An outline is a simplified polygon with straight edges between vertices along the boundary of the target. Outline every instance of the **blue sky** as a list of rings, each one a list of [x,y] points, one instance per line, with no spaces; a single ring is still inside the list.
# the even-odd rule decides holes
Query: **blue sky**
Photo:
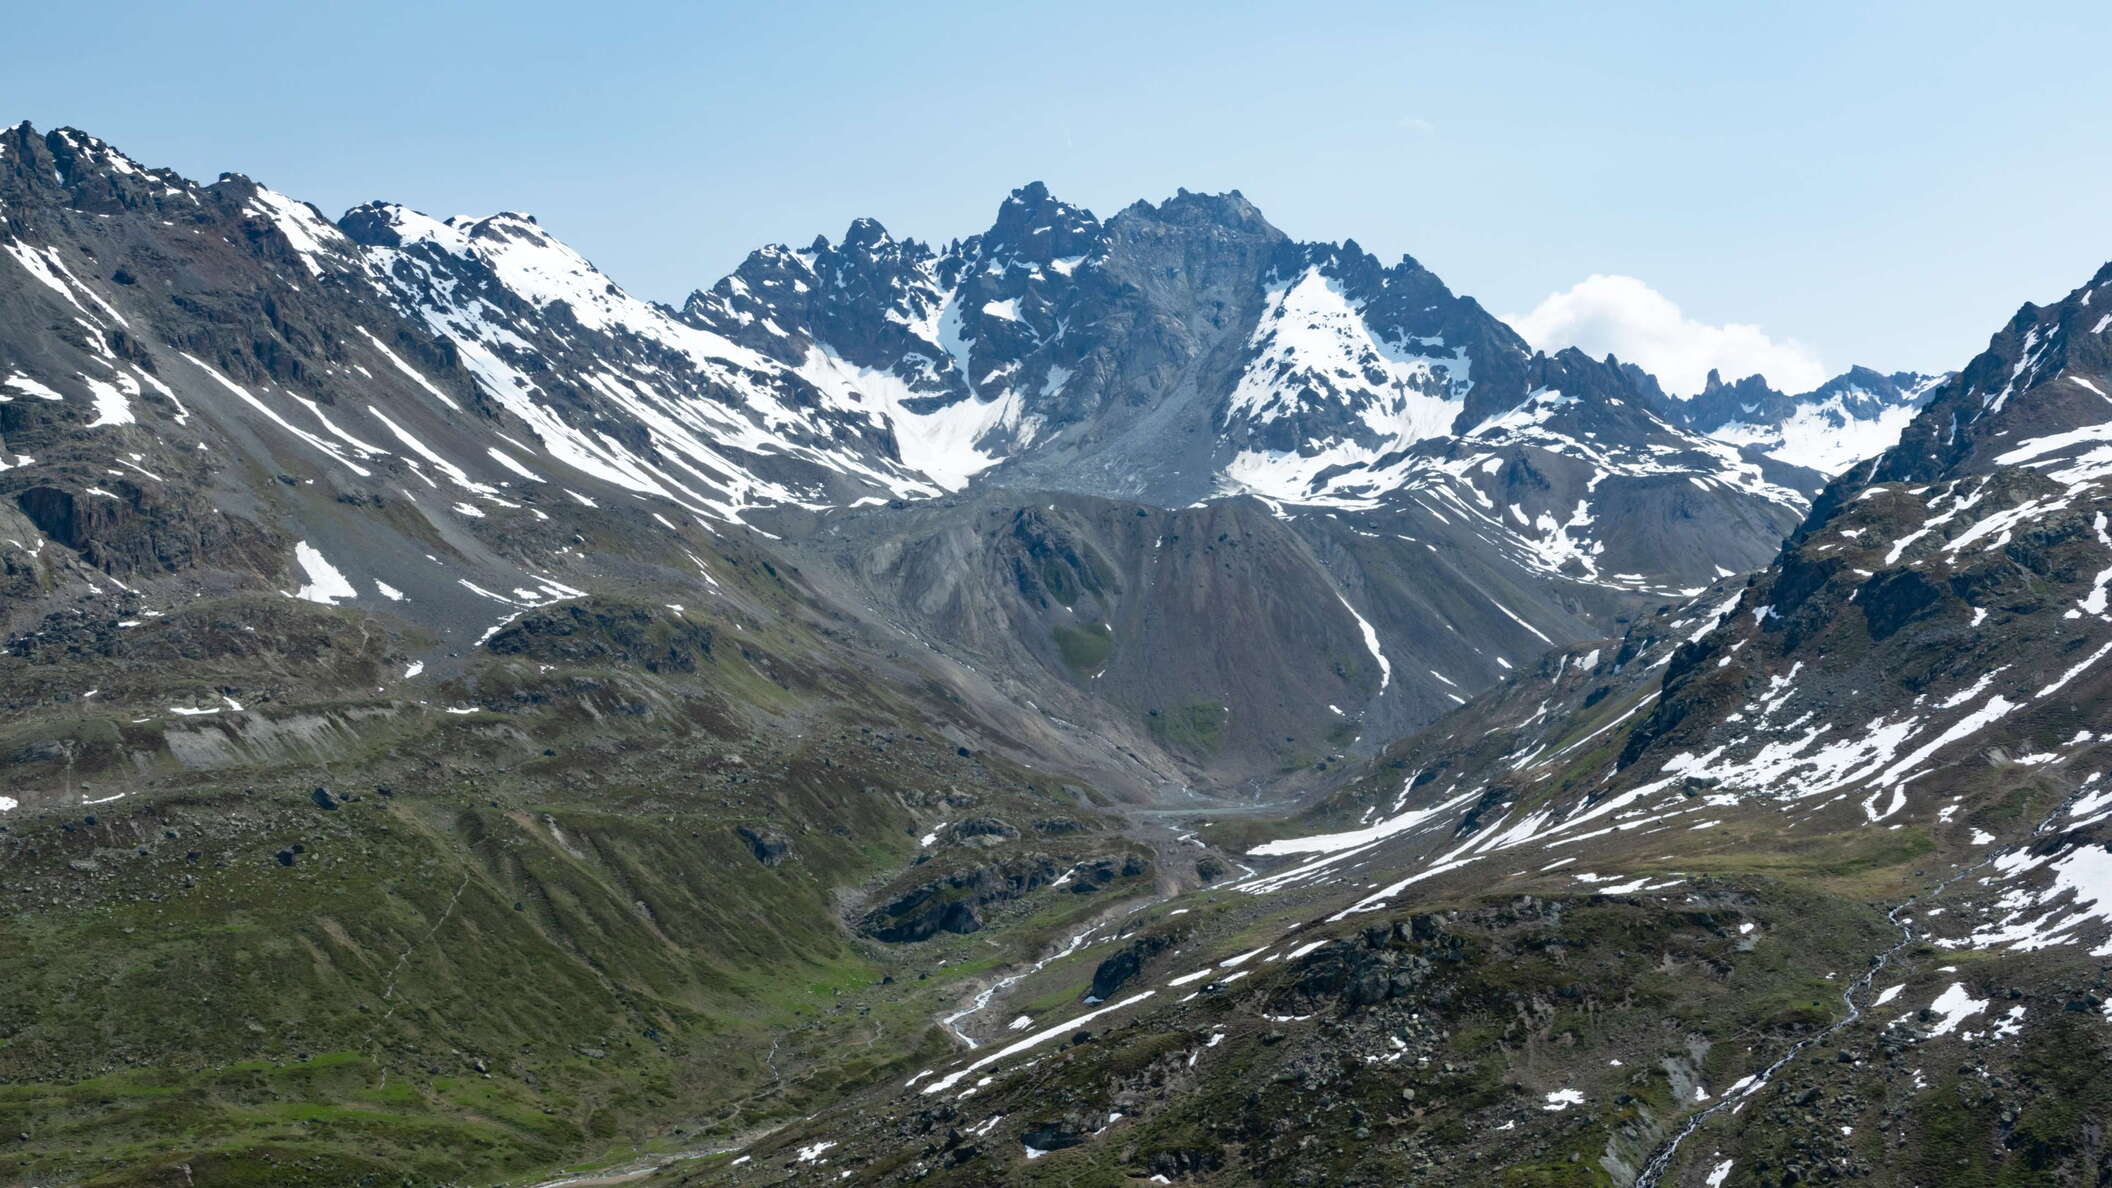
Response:
[[[899,234],[939,240],[984,229],[1007,190],[1034,178],[1104,216],[1135,199],[1237,187],[1295,237],[1355,240],[1388,259],[1408,252],[1498,313],[1524,313],[1533,333],[1658,357],[1668,371],[1720,360],[1778,371],[1956,367],[2023,301],[2057,299],[2112,255],[2112,128],[2103,99],[2112,81],[2112,16],[2102,4],[1448,4],[644,4],[516,1],[443,5],[75,3],[15,6],[0,117],[85,128],[140,159],[202,177],[238,170],[335,214],[357,201],[386,197],[441,215],[525,209],[639,295],[672,300],[728,271],[754,245],[839,234],[853,216],[873,215]]]

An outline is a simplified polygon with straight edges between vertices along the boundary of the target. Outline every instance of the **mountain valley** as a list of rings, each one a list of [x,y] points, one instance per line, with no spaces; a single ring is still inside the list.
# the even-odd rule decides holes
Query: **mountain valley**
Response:
[[[1103,219],[1030,183],[1001,200],[989,230],[938,246],[896,238],[870,218],[803,248],[769,245],[677,306],[636,298],[523,213],[443,220],[380,201],[333,218],[238,174],[200,185],[73,129],[0,131],[0,971],[0,1182],[30,1184],[1593,1184],[1724,1188],[1815,1183],[2098,1184],[2112,1179],[2112,793],[2103,784],[2112,675],[2112,265],[2054,304],[2026,306],[1956,373],[1852,371],[1802,394],[1748,376],[1677,396],[1630,361],[1542,351],[1414,260],[1286,237],[1238,192],[1139,202]]]

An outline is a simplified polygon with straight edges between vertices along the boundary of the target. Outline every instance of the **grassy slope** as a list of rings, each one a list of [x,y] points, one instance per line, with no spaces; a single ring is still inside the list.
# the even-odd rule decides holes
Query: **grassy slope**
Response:
[[[843,927],[844,894],[882,882],[912,860],[920,827],[965,805],[1022,819],[1081,811],[1073,793],[1050,778],[958,750],[924,710],[860,673],[805,660],[830,654],[791,614],[761,627],[651,628],[622,655],[554,666],[529,655],[479,661],[420,705],[386,692],[365,700],[315,699],[310,690],[379,687],[401,660],[386,625],[274,600],[236,599],[10,664],[18,703],[0,747],[61,740],[68,758],[31,774],[127,795],[74,815],[17,811],[0,834],[7,894],[0,941],[0,1177],[135,1183],[354,1183],[365,1176],[479,1183],[589,1156],[751,1129],[825,1101],[940,1040],[930,1014],[976,967],[858,940]],[[300,746],[229,743],[208,770],[176,764],[160,743],[162,730],[217,730],[265,720],[308,724]],[[792,840],[792,858],[766,867],[734,830],[764,823]],[[252,717],[173,719],[163,706],[212,704],[221,689],[239,695]],[[1043,921],[1020,911],[1025,951],[1088,900],[1067,895]],[[1016,955],[1010,934],[976,941],[983,966]],[[652,673],[638,661],[685,648],[707,650]],[[488,709],[454,716],[436,708],[465,702]]]

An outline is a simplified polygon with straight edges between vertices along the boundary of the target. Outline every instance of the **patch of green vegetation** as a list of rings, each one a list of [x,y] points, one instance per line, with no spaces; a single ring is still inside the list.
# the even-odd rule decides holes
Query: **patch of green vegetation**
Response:
[[[1682,870],[1705,870],[1727,875],[1761,875],[1816,880],[1836,894],[1882,899],[1896,898],[1901,892],[1902,877],[1914,863],[1931,855],[1937,848],[1927,828],[1918,824],[1895,830],[1850,832],[1800,841],[1735,821],[1727,823],[1710,852],[1685,855],[1680,859]]]
[[[1153,710],[1147,716],[1147,726],[1153,738],[1163,746],[1198,756],[1207,756],[1216,752],[1222,744],[1230,718],[1229,708],[1222,702],[1214,699],[1197,699],[1169,709]]]
[[[1080,676],[1091,676],[1105,666],[1113,645],[1113,632],[1107,624],[1095,623],[1083,627],[1059,624],[1054,629],[1054,637],[1065,664]]]
[[[197,1183],[486,1182],[663,1142],[669,1125],[722,1134],[809,1110],[946,1050],[930,1022],[940,988],[903,976],[923,957],[854,940],[842,927],[837,895],[900,868],[916,847],[903,800],[876,790],[932,781],[933,769],[1002,788],[989,802],[1031,815],[1057,784],[959,753],[930,727],[810,718],[799,736],[718,741],[734,729],[718,691],[750,690],[755,704],[812,707],[802,688],[819,677],[747,644],[727,644],[693,674],[709,687],[668,706],[646,675],[616,666],[547,676],[513,659],[486,663],[474,696],[540,709],[455,717],[377,710],[333,740],[332,807],[315,802],[312,764],[167,774],[163,785],[89,821],[16,819],[6,839],[10,884],[40,889],[0,913],[0,1127],[31,1138],[0,1151],[0,1180],[162,1184],[187,1162]],[[767,821],[793,842],[791,859],[767,867],[734,828]],[[1067,894],[1048,906],[1065,920],[1094,906]],[[633,753],[618,739],[633,732],[653,738]]]
[[[1277,763],[1275,770],[1279,775],[1287,775],[1314,766],[1318,761],[1318,756],[1311,752],[1302,748],[1293,747],[1282,754]],[[1218,835],[1213,834],[1213,839]]]
[[[1506,1188],[1586,1188],[1599,1185],[1612,1185],[1613,1179],[1587,1152],[1575,1151],[1565,1158],[1517,1164],[1502,1169],[1498,1182]]]
[[[1041,557],[1038,572],[1044,586],[1056,600],[1066,606],[1074,606],[1087,595],[1102,595],[1109,584],[1107,573],[1096,552],[1089,545],[1076,552],[1051,552]]]

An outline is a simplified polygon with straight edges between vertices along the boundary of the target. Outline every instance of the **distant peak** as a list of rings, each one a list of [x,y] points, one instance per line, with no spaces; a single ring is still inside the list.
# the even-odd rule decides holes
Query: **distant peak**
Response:
[[[812,272],[811,259],[829,249],[825,237],[818,237],[810,248],[796,251],[783,243],[767,244],[751,252],[742,262],[733,275],[754,278],[783,273],[788,270]]]
[[[1772,391],[1764,375],[1757,372],[1746,375],[1734,381],[1725,381],[1717,369],[1711,368],[1708,373],[1701,394],[1705,396],[1725,392],[1742,392],[1758,394]]]
[[[1180,186],[1174,196],[1159,204],[1157,208],[1162,214],[1177,211],[1190,211],[1232,216],[1242,219],[1261,218],[1259,210],[1236,188],[1219,193],[1205,193],[1192,191]]]
[[[1121,212],[1124,217],[1145,219],[1174,226],[1213,226],[1273,237],[1281,237],[1282,233],[1267,221],[1260,210],[1235,189],[1216,194],[1197,193],[1184,188],[1178,188],[1175,195],[1157,204],[1141,200]]]
[[[873,218],[861,217],[852,221],[846,231],[842,245],[847,248],[873,248],[892,243],[892,237],[883,225]]]
[[[1015,189],[1011,193],[1008,202],[1024,205],[1036,205],[1050,200],[1051,196],[1049,189],[1044,182],[1037,180]]]
[[[1082,209],[1057,197],[1044,182],[1036,180],[1012,190],[1000,209],[999,220],[1024,212],[1031,217],[1044,217],[1060,213],[1067,216],[1085,215]]]
[[[106,142],[77,128],[61,127],[39,137],[25,120],[9,131],[25,146],[35,145],[48,155],[51,165],[57,170],[63,185],[76,189],[86,182],[96,181],[122,189],[138,185],[147,174],[163,174],[167,171],[148,169]],[[169,176],[161,181],[167,185]]]
[[[373,200],[350,208],[337,221],[338,228],[354,241],[363,245],[395,248],[403,245],[402,227],[411,212],[401,205],[383,200]]]
[[[1055,197],[1044,182],[1034,181],[1012,191],[999,208],[991,230],[982,237],[983,248],[1007,255],[1043,261],[1083,253],[1101,234],[1101,225],[1091,213]]]
[[[106,142],[95,136],[77,128],[68,126],[54,129],[46,139],[85,150],[122,157],[123,155]],[[17,128],[28,134],[34,134],[33,128],[25,121]]]

